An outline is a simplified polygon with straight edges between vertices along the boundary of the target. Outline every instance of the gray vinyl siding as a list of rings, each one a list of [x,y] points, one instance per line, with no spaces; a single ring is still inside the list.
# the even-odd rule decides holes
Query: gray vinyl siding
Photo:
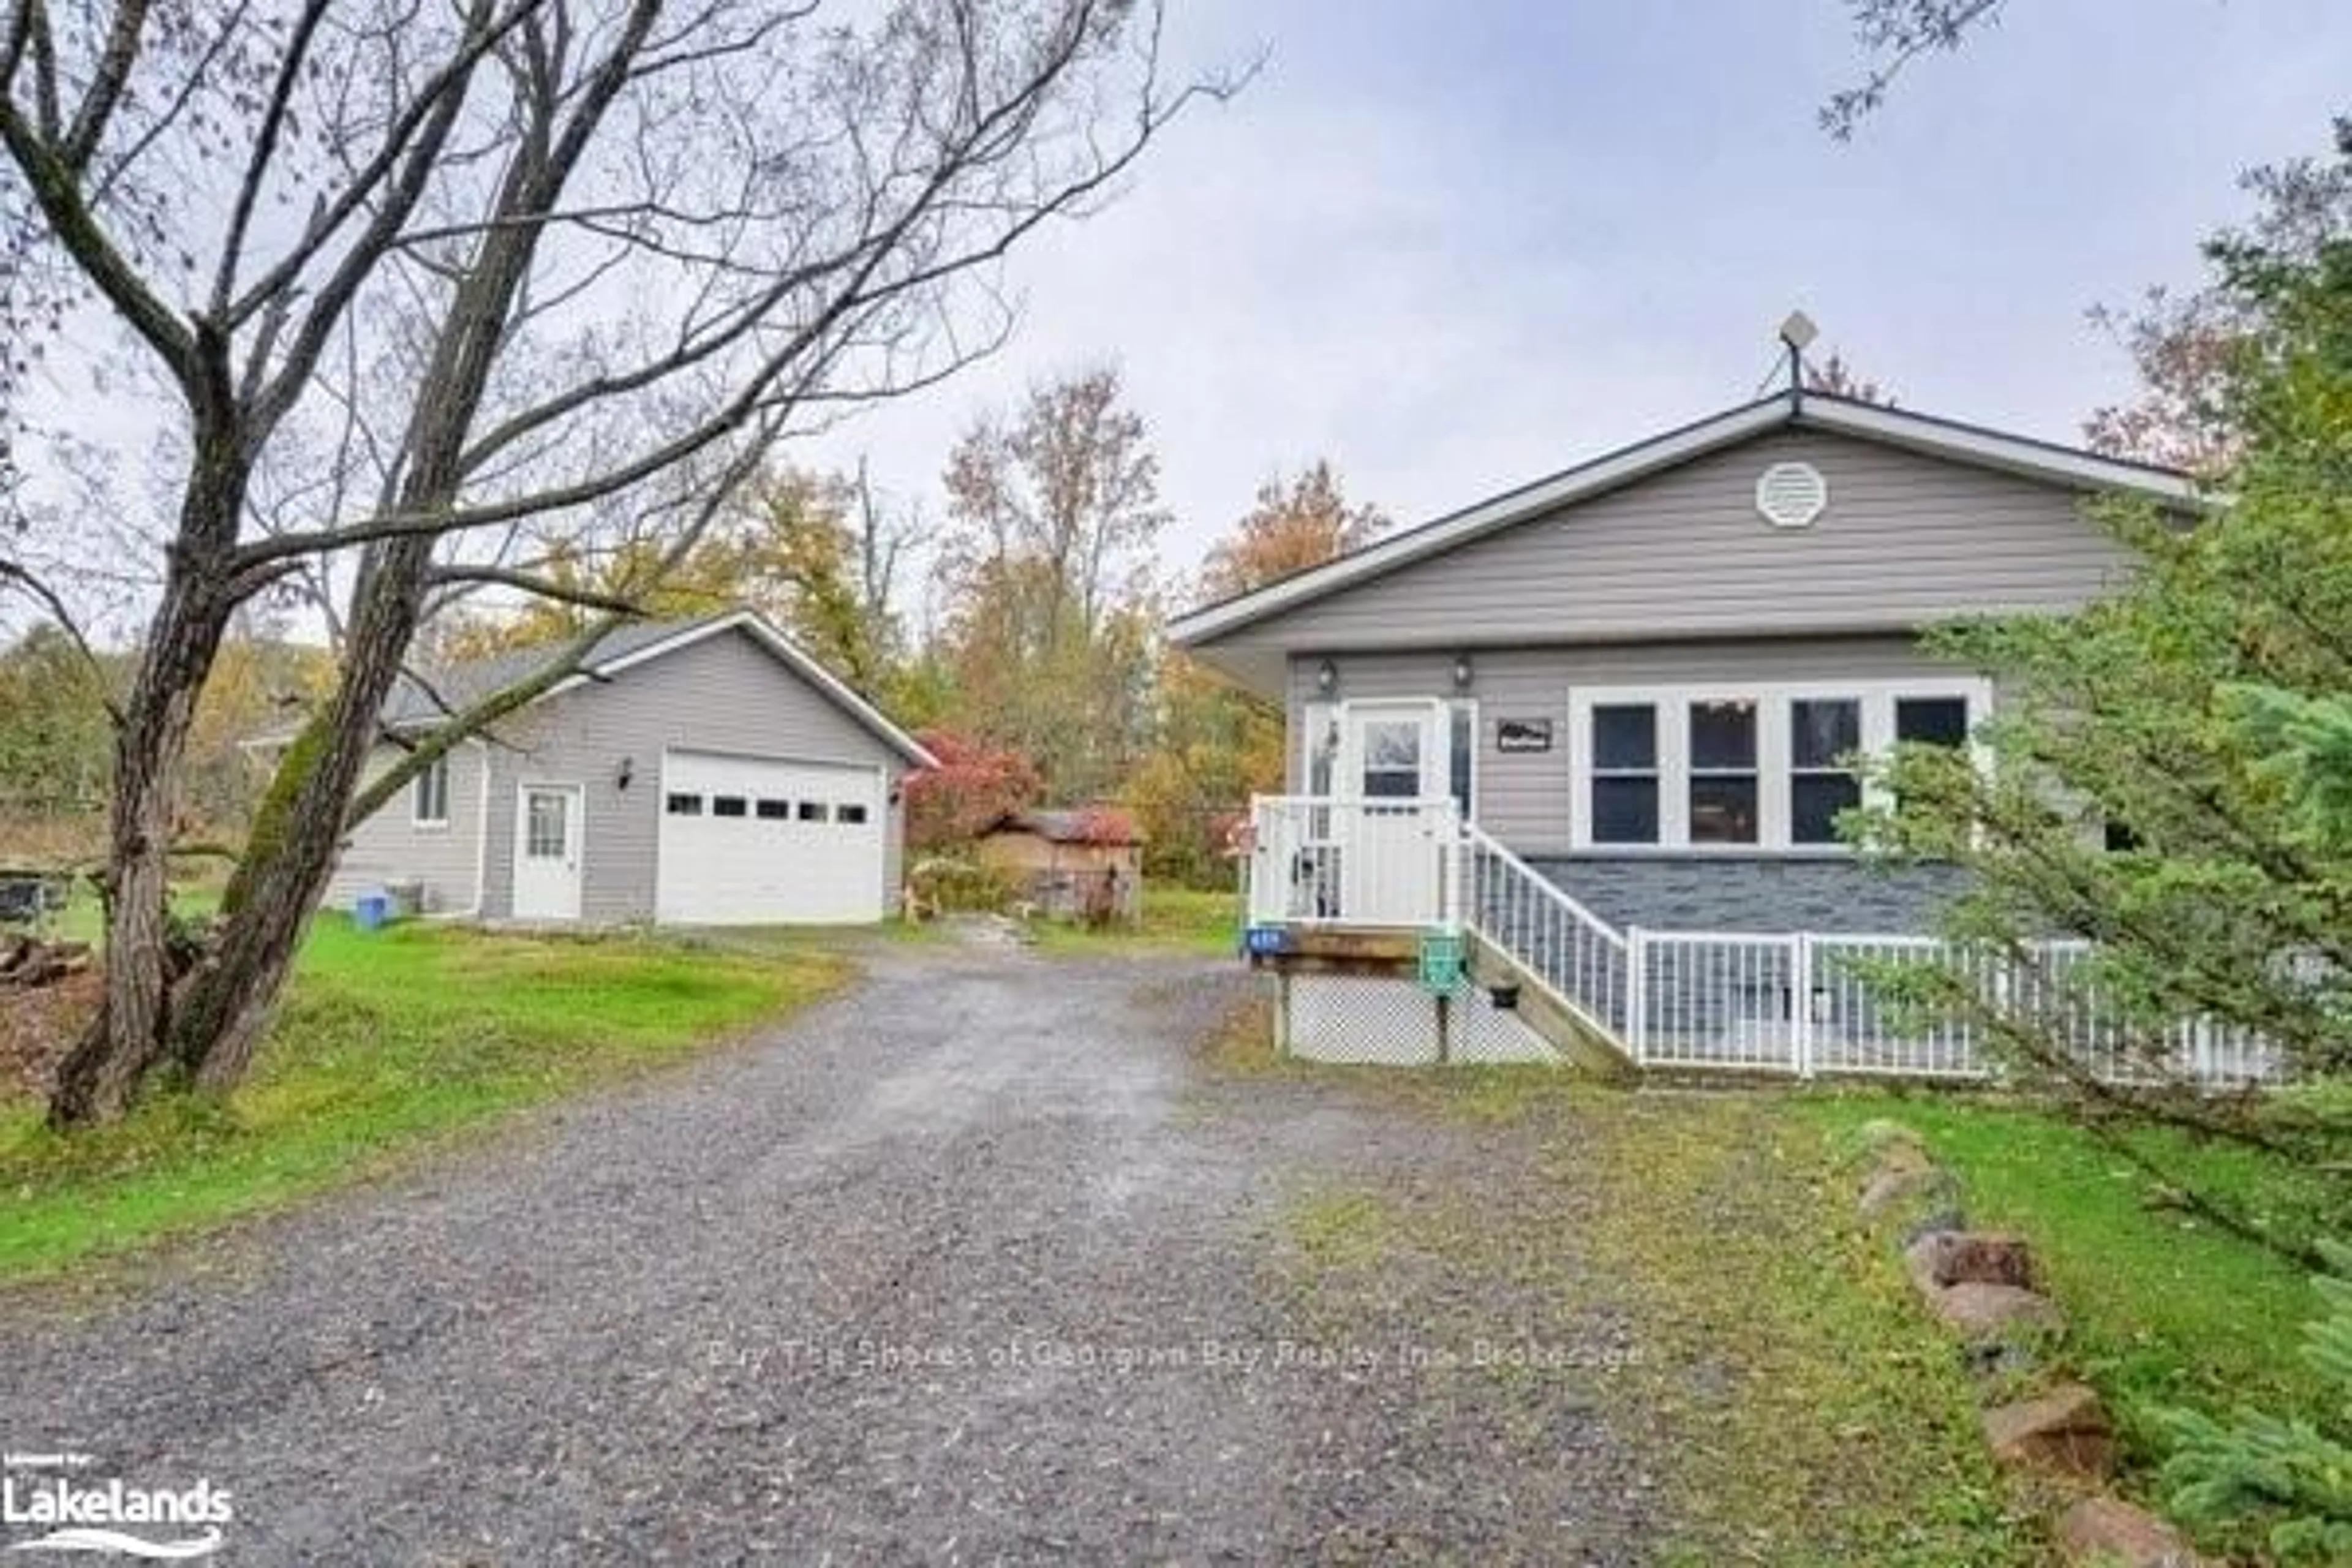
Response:
[[[1453,689],[1451,652],[1301,654],[1291,659],[1286,717],[1289,788],[1302,790],[1304,706],[1319,700],[1316,672],[1328,657],[1339,676],[1333,698],[1466,697],[1476,701],[1479,735],[1472,812],[1486,829],[1522,856],[1567,854],[1570,847],[1569,695],[1578,686],[1670,685],[1717,682],[1948,679],[1966,672],[1925,653],[1910,637],[1882,637],[1484,649],[1475,654],[1472,687],[1461,693]],[[1549,752],[1499,752],[1494,740],[1502,719],[1546,719],[1553,724],[1554,744]]]
[[[358,894],[396,881],[421,881],[425,913],[452,913],[471,910],[477,903],[486,752],[480,745],[460,744],[449,753],[449,805],[446,826],[420,826],[414,822],[415,785],[402,789],[383,808],[358,826],[347,837],[323,899],[326,907],[348,910]],[[391,747],[379,747],[362,773],[367,783],[380,777],[402,754]]]
[[[1213,640],[1212,649],[1388,647],[1635,641],[1910,629],[1961,614],[2071,608],[2113,586],[2130,567],[2130,554],[2084,514],[2082,496],[2060,486],[1837,435],[1779,430],[1401,568]],[[1804,530],[1776,530],[1756,513],[1753,488],[1766,466],[1780,460],[1807,460],[1825,476],[1830,498],[1822,517]]]
[[[1928,933],[1958,884],[1944,868],[1884,870],[1843,854],[1571,854],[1570,696],[1576,687],[1950,679],[1967,672],[1926,654],[1911,637],[1880,637],[1487,649],[1475,655],[1470,689],[1454,690],[1452,653],[1300,655],[1290,662],[1287,705],[1289,788],[1303,790],[1303,710],[1313,701],[1349,699],[1465,697],[1477,703],[1478,740],[1472,812],[1479,825],[1611,923],[1653,929],[1768,932],[1799,931]],[[1555,739],[1550,752],[1502,753],[1495,748],[1497,725],[1502,719],[1549,721]],[[1339,678],[1328,699],[1317,689],[1317,670],[1328,656]]]
[[[650,921],[654,917],[663,752],[693,750],[782,760],[866,765],[883,770],[887,799],[907,765],[877,734],[742,633],[730,631],[545,700],[501,728],[493,752],[487,913],[497,919],[509,914],[517,792],[523,783],[580,784],[584,799],[583,920],[597,924]],[[902,842],[902,815],[893,807],[886,834],[885,906],[897,885]],[[616,778],[622,759],[633,761],[633,783],[623,791]]]

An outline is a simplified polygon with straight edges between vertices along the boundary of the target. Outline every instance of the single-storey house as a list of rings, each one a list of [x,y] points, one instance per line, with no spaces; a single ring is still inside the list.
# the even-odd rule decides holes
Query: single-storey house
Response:
[[[1954,616],[2080,606],[2131,569],[2127,552],[2084,511],[2086,499],[2117,493],[2186,510],[2197,501],[2188,477],[1988,428],[1796,388],[1668,431],[1175,620],[1171,640],[1286,710],[1292,794],[1365,797],[1453,795],[1463,815],[1602,918],[1621,927],[1746,931],[1928,930],[1948,881],[1931,869],[1894,877],[1860,867],[1834,826],[1861,787],[1840,760],[1906,739],[1960,744],[2000,699],[1989,679],[1924,653],[1920,630]]]
[[[1854,761],[1905,741],[1965,747],[2003,696],[1990,676],[1932,657],[1920,633],[1956,616],[2072,610],[2112,589],[2135,568],[2131,554],[2085,509],[2095,497],[2137,498],[2186,521],[2202,505],[2187,476],[1945,418],[1791,388],[1614,451],[1176,619],[1171,640],[1286,711],[1287,793],[1255,801],[1244,855],[1250,961],[1278,983],[1277,1043],[1299,1053],[1364,1062],[1567,1056],[1608,1067],[1666,1064],[1790,1072],[1979,1073],[1985,1061],[1967,1037],[1907,1033],[1859,977],[1858,959],[1923,952],[1956,888],[1954,868],[1866,866],[1840,837],[1839,816],[1864,798]]]
[[[903,840],[899,780],[932,761],[924,748],[761,616],[743,609],[690,620],[626,625],[600,641],[578,673],[449,752],[349,835],[326,898],[343,908],[367,890],[406,885],[426,913],[594,924],[859,923],[884,919],[898,884]],[[372,776],[397,760],[401,732],[427,731],[450,712],[526,675],[548,656],[529,650],[404,679],[387,704],[383,726],[392,736],[368,765]]]
[[[1024,810],[1006,813],[980,835],[974,854],[982,865],[1014,881],[1027,901],[1056,918],[1134,921],[1139,918],[1144,836],[1127,812],[1100,806],[1062,810]]]

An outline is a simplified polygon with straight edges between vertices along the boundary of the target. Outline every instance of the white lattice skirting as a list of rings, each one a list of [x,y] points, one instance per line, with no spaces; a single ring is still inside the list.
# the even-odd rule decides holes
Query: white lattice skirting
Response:
[[[1485,990],[1466,986],[1444,1005],[1413,981],[1379,977],[1293,975],[1275,977],[1276,1047],[1297,1058],[1344,1064],[1415,1066],[1449,1061],[1465,1063],[1558,1063],[1559,1055],[1514,1013],[1497,1009]]]

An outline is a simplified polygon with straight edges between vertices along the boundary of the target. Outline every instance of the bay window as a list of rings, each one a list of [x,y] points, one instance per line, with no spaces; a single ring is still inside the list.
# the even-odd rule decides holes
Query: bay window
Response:
[[[1673,689],[1580,688],[1570,693],[1571,838],[1575,849],[1628,848],[1703,852],[1836,852],[1845,847],[1837,828],[1841,816],[1866,802],[1861,763],[1902,741],[1967,747],[1971,726],[1990,710],[1990,687],[1979,679],[1920,679],[1710,686]]]

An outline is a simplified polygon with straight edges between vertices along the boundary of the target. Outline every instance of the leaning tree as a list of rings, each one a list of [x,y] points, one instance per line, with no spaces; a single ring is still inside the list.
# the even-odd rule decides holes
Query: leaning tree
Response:
[[[158,1075],[217,1089],[243,1074],[346,827],[457,739],[551,683],[583,642],[529,683],[462,711],[362,788],[383,705],[432,610],[456,593],[562,594],[514,549],[567,527],[634,529],[675,559],[778,439],[862,403],[925,386],[994,344],[1009,320],[997,264],[1024,237],[1105,196],[1174,113],[1232,79],[1164,79],[1157,6],[1139,0],[908,0],[845,6],[797,0],[12,0],[0,30],[0,308],[18,346],[0,371],[0,395],[30,407],[29,344],[109,365],[111,388],[132,407],[146,391],[171,474],[152,527],[110,531],[106,570],[142,586],[137,668],[119,700],[105,891],[110,926],[100,1010],[62,1068],[50,1117],[60,1127],[115,1117]],[[289,595],[306,600],[338,637],[338,683],[279,767],[215,931],[193,960],[165,939],[173,816],[194,704],[239,606]],[[93,566],[87,543],[39,538],[21,519],[0,557],[0,581],[69,621],[71,572]],[[41,477],[40,421],[26,419],[4,478]]]

